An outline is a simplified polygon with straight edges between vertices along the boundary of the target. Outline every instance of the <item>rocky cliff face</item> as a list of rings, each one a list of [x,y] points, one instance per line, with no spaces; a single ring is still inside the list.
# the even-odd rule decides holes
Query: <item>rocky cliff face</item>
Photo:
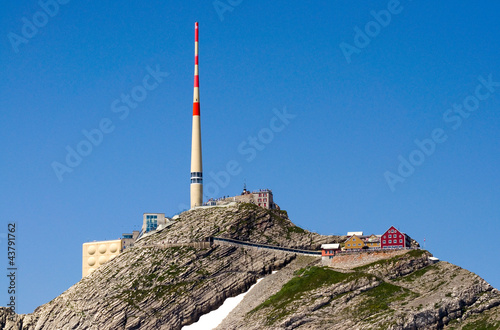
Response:
[[[195,321],[203,314],[217,308],[226,298],[246,291],[258,278],[284,266],[294,258],[294,254],[227,246],[217,246],[198,248],[188,246],[164,248],[159,243],[188,243],[201,241],[207,237],[214,236],[240,239],[289,247],[314,248],[327,241],[338,237],[327,237],[305,231],[293,225],[284,211],[272,211],[248,204],[241,204],[233,207],[201,209],[184,212],[174,225],[139,241],[135,246],[99,268],[50,302],[37,308],[32,314],[16,316],[13,322],[9,321],[4,310],[0,317],[0,327],[10,329],[176,329]]]
[[[249,251],[229,246],[216,246],[206,249],[196,249],[191,247],[161,248],[133,248],[98,269],[52,301],[36,309],[33,314],[20,317],[21,329],[177,329],[196,320],[201,315],[221,305],[225,298],[236,295],[248,289],[258,278],[285,264],[291,260],[291,256],[278,253]]]
[[[278,277],[288,269],[294,270],[278,289],[272,286],[265,289],[269,293],[265,296],[247,295],[236,312],[229,315],[219,329],[382,329],[500,329],[500,293],[479,277],[457,266],[444,262],[429,264],[429,253],[421,250],[413,250],[402,255],[348,270],[341,271],[319,265],[318,261],[311,259],[297,267],[299,260],[294,261],[277,274],[268,277]],[[258,284],[266,285],[265,280]]]
[[[427,251],[416,251],[356,268],[339,271],[321,267],[317,257],[297,257],[292,254],[267,250],[215,245],[205,248],[186,246],[166,248],[159,244],[172,243],[189,243],[213,236],[217,236],[303,249],[316,248],[321,244],[339,241],[341,237],[323,236],[305,231],[293,225],[284,211],[270,211],[252,205],[242,204],[235,207],[200,209],[183,213],[174,225],[139,241],[135,246],[99,268],[50,302],[37,308],[32,314],[15,316],[13,322],[7,318],[7,309],[0,309],[0,329],[178,329],[197,320],[201,315],[217,308],[226,298],[246,291],[259,277],[266,276],[263,282],[268,285],[252,303],[251,309],[239,308],[239,313],[228,320],[224,329],[301,328],[313,329],[330,328],[340,325],[356,328],[439,328],[446,325],[459,327],[467,326],[468,322],[494,322],[498,320],[500,299],[499,293],[480,278],[458,267],[443,262],[429,266]],[[265,281],[276,277],[281,276],[279,281]],[[281,270],[270,276],[272,270]]]

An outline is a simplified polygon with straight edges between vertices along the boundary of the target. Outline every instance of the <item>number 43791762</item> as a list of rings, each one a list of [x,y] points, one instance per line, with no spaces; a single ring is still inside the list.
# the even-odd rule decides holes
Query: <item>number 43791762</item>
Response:
[[[15,255],[15,234],[14,234],[16,229],[14,223],[10,223],[8,226],[8,232],[9,230],[8,237],[8,258],[10,261],[10,265],[12,266],[14,265]]]

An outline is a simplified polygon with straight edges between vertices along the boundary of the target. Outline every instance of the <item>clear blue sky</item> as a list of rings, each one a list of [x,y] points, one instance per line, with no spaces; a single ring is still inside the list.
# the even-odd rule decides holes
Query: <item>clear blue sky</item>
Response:
[[[409,1],[320,1],[316,3],[236,0],[203,1],[62,2],[45,6],[46,15],[37,1],[3,2],[0,14],[0,94],[1,264],[7,269],[6,224],[16,222],[18,311],[25,313],[52,299],[81,279],[81,243],[94,240],[114,239],[141,226],[142,212],[163,212],[171,216],[189,204],[189,184],[194,44],[194,21],[200,21],[200,85],[205,186],[217,187],[210,173],[219,173],[238,163],[238,172],[217,185],[219,196],[240,194],[245,179],[249,189],[271,188],[276,201],[297,225],[324,234],[344,234],[348,231],[382,234],[392,224],[424,244],[436,256],[479,274],[494,286],[500,288],[497,236],[500,229],[500,129],[500,42],[499,4]],[[7,305],[7,279],[2,275],[0,282],[0,305]],[[54,161],[68,167],[59,180],[53,168]],[[80,160],[68,157],[67,147],[87,154]],[[93,134],[94,146],[82,131],[93,132],[101,125],[102,137]],[[133,92],[137,101],[121,101]],[[155,80],[149,73],[156,70],[163,72]],[[424,141],[425,154],[414,142]],[[290,118],[282,120],[284,108]]]

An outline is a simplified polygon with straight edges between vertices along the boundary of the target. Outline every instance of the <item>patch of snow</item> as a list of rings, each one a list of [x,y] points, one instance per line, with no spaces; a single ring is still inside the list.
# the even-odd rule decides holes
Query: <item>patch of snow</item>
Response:
[[[249,290],[235,297],[227,298],[224,302],[218,309],[206,314],[201,316],[199,320],[195,323],[182,327],[182,330],[202,330],[213,329],[217,327],[227,316],[243,299],[246,294],[256,285],[264,278],[259,278],[255,284],[251,286]]]

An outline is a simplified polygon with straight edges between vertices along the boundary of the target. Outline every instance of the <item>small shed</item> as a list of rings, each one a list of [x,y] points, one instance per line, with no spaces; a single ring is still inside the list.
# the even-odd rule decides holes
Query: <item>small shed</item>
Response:
[[[339,250],[340,252],[340,244],[336,243],[332,244],[323,244],[321,245],[322,257],[333,257]]]
[[[439,258],[437,258],[432,256],[428,258],[431,264],[434,264],[440,261]]]

